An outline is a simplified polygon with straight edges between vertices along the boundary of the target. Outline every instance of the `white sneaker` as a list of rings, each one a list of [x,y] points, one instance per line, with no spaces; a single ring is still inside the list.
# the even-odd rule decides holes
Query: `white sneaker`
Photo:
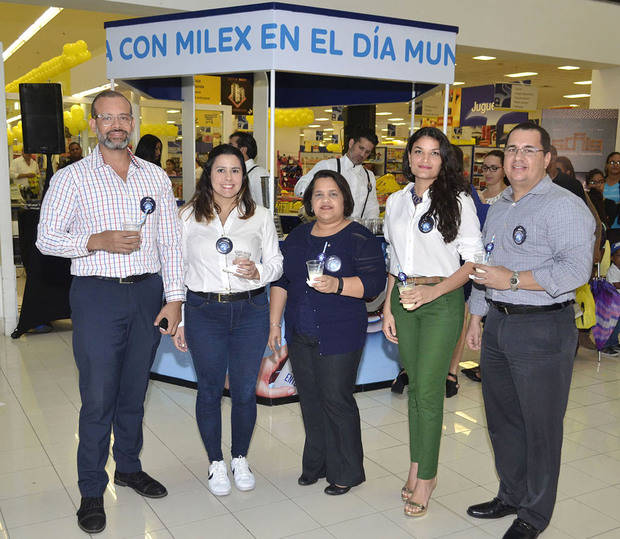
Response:
[[[209,467],[209,472],[208,487],[211,493],[217,496],[224,496],[231,493],[231,484],[227,472],[226,464],[223,460],[212,462]]]
[[[242,456],[240,456],[231,460],[231,471],[232,471],[236,487],[239,491],[249,491],[255,489],[255,478],[250,468],[246,458]]]

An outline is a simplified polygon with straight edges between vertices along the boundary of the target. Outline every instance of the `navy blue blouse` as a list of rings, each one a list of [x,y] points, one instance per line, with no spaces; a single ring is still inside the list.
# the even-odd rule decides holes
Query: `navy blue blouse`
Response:
[[[290,342],[294,333],[306,333],[307,318],[301,319],[301,314],[309,308],[313,311],[316,330],[313,334],[319,338],[319,352],[326,355],[346,353],[361,349],[365,344],[367,325],[367,313],[364,299],[318,292],[306,284],[307,276],[306,261],[317,258],[325,242],[329,242],[325,256],[337,256],[342,262],[339,271],[329,271],[326,267],[324,274],[339,277],[359,277],[363,284],[365,298],[375,297],[384,290],[386,279],[386,267],[379,240],[366,228],[356,222],[352,222],[333,236],[319,237],[310,235],[314,223],[303,224],[293,229],[280,248],[284,257],[282,278],[271,284],[287,290],[287,303],[285,313],[285,337]]]

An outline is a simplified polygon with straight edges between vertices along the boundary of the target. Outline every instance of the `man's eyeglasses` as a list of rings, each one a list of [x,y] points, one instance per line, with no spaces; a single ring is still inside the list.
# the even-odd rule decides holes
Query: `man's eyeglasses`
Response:
[[[121,124],[129,124],[132,119],[132,114],[120,114],[116,115],[108,114],[97,114],[96,118],[101,120],[102,124],[105,126],[109,126],[113,124],[116,119]]]
[[[609,161],[608,164],[611,165],[617,166],[620,165],[620,161],[616,160],[611,160],[613,161]]]
[[[508,146],[504,149],[505,154],[516,157],[520,151],[525,157],[533,157],[536,153],[545,151],[542,149],[538,149],[532,146],[526,146],[519,148],[516,146],[512,145]]]
[[[486,172],[491,171],[491,172],[495,172],[499,169],[504,167],[500,166],[494,165],[489,166],[484,165],[483,164],[481,168],[482,172]]]

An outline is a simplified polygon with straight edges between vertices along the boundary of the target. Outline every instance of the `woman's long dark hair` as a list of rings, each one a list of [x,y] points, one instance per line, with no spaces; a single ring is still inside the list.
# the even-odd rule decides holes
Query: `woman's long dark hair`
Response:
[[[144,134],[139,141],[135,151],[133,154],[142,159],[161,167],[161,149],[163,148],[161,140],[157,137],[151,134]],[[156,159],[155,154],[155,150],[158,143],[160,147],[160,154]]]
[[[461,223],[460,208],[458,197],[461,192],[469,195],[462,172],[462,166],[458,165],[454,151],[448,139],[439,129],[432,127],[425,127],[418,130],[409,138],[403,158],[403,168],[404,174],[408,181],[415,183],[415,177],[412,172],[409,161],[409,156],[416,141],[423,137],[429,137],[439,142],[439,148],[441,160],[441,167],[437,178],[429,188],[429,194],[431,201],[430,207],[427,214],[433,217],[437,223],[437,227],[447,244],[455,240]]]
[[[197,184],[195,193],[191,199],[182,208],[191,207],[197,222],[204,221],[208,223],[222,210],[215,201],[211,179],[211,171],[217,157],[224,155],[233,155],[239,160],[243,175],[241,188],[236,196],[235,204],[243,213],[240,219],[247,219],[253,216],[255,211],[256,206],[251,196],[248,177],[243,156],[239,150],[230,144],[221,144],[213,149],[209,154],[201,177]]]

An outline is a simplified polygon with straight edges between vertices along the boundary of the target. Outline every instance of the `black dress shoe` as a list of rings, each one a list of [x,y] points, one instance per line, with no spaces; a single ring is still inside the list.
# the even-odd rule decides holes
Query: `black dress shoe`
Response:
[[[496,497],[493,500],[479,504],[470,506],[467,510],[467,514],[475,518],[486,519],[494,519],[503,517],[510,514],[517,514],[517,508],[506,504]]]
[[[104,509],[103,497],[83,497],[81,500],[81,504],[77,513],[78,525],[83,531],[89,534],[99,533],[105,529],[106,523],[106,517]]]
[[[348,486],[346,487],[337,486],[336,484],[331,484],[325,488],[324,492],[329,495],[340,495],[345,494],[349,491],[351,487]]]
[[[114,478],[114,483],[119,486],[128,486],[141,495],[150,498],[161,498],[167,496],[167,490],[163,485],[142,471],[131,473],[123,473],[116,471]]]
[[[301,475],[298,479],[298,484],[301,486],[308,486],[314,484],[318,481],[318,477],[313,479],[305,476],[306,475]]]
[[[516,518],[510,528],[509,528],[505,534],[504,533],[503,539],[525,539],[536,538],[541,532],[525,521],[519,518]]]

